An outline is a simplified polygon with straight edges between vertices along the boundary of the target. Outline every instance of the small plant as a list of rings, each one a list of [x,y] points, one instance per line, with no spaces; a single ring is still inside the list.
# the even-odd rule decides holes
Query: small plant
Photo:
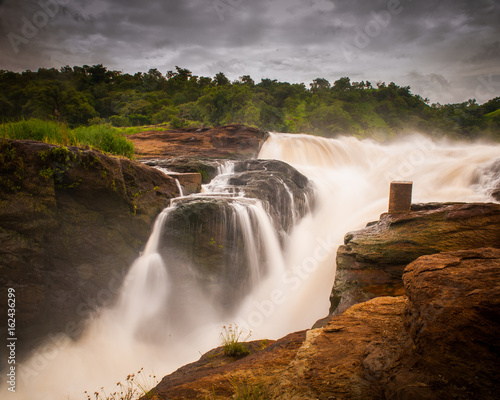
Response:
[[[54,171],[49,167],[41,169],[39,173],[40,175],[41,176],[47,180],[48,180],[53,177]]]
[[[135,400],[144,397],[147,399],[152,399],[151,389],[158,384],[158,382],[155,375],[153,374],[146,376],[142,368],[135,374],[128,375],[124,383],[119,382],[116,384],[117,388],[114,392],[107,394],[103,386],[99,391],[94,392],[92,396],[86,391],[87,400]]]
[[[236,357],[245,356],[251,353],[250,352],[245,342],[251,335],[251,331],[243,338],[243,331],[239,329],[237,325],[230,324],[227,326],[223,326],[223,330],[220,336],[223,349],[225,355]]]
[[[260,380],[258,383],[252,384],[243,381],[243,382],[237,380],[231,377],[229,380],[234,391],[233,400],[270,400],[271,398],[268,388]]]

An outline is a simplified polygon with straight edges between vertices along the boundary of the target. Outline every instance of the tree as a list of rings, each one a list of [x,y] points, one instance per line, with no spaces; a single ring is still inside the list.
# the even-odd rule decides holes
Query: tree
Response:
[[[323,90],[329,90],[331,86],[330,82],[327,80],[323,78],[317,78],[312,81],[314,82],[310,84],[311,88],[312,93],[316,93]]]
[[[226,77],[224,73],[220,72],[216,74],[214,78],[214,81],[217,86],[220,86],[229,85],[230,83],[229,79]]]
[[[241,77],[240,78],[241,83],[246,84],[252,86],[256,85],[255,84],[254,80],[248,75],[245,75]]]
[[[350,78],[348,77],[343,77],[334,82],[333,90],[337,92],[341,92],[350,90],[352,87],[350,83]]]

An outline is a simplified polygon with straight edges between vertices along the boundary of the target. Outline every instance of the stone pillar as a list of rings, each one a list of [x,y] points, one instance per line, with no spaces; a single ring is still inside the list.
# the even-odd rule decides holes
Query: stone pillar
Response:
[[[413,182],[409,181],[393,181],[390,185],[389,210],[388,208],[388,213],[404,213],[409,212],[411,207],[412,191],[412,186]]]

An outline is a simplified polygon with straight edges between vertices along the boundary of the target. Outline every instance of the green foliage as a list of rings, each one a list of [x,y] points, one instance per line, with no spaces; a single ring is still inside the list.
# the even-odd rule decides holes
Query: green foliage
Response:
[[[46,167],[39,171],[40,176],[41,176],[47,180],[49,180],[54,174],[54,173],[53,169],[49,167]]]
[[[4,138],[17,140],[26,139],[42,141],[49,143],[67,145],[68,143],[67,131],[63,130],[60,124],[50,121],[43,121],[39,119],[32,119],[30,120],[23,120],[19,122],[13,123],[2,124],[2,127],[0,131],[0,136]]]
[[[72,132],[75,138],[75,145],[88,145],[106,152],[126,156],[124,157],[132,158],[134,154],[134,148],[133,144],[120,134],[119,130],[107,124],[105,125],[96,125],[85,127],[76,128]]]
[[[221,342],[223,348],[224,354],[229,356],[236,357],[241,357],[250,354],[247,346],[245,342],[251,335],[251,331],[247,335],[243,337],[243,333],[236,324],[229,324],[228,326],[224,326],[220,336]]]
[[[268,388],[260,381],[257,383],[252,384],[244,381],[240,381],[234,378],[230,378],[229,380],[234,391],[233,400],[271,400],[271,395]]]
[[[127,157],[132,158],[134,154],[134,147],[132,143],[122,136],[119,130],[108,124],[95,125],[70,129],[64,124],[51,121],[45,121],[37,119],[25,120],[19,122],[2,124],[0,131],[0,137],[10,139],[20,140],[25,139],[43,141],[49,143],[61,145],[80,146],[90,146],[102,151]],[[64,151],[62,146],[58,151]]]
[[[135,374],[128,375],[124,383],[118,382],[114,391],[107,393],[103,387],[98,391],[94,392],[92,395],[85,391],[88,400],[126,400],[149,399],[154,398],[150,390],[159,383],[158,382],[155,375],[153,374],[146,376],[142,368]]]
[[[71,130],[80,126],[110,124],[114,127],[139,127],[152,124],[165,124],[166,128],[181,128],[239,123],[255,126],[267,130],[312,133],[327,136],[350,134],[362,137],[373,135],[395,135],[408,129],[419,130],[438,136],[447,135],[465,138],[485,136],[496,138],[500,135],[500,123],[496,111],[500,109],[500,98],[493,99],[480,106],[474,99],[458,104],[428,104],[428,99],[412,94],[409,86],[399,86],[394,83],[378,82],[375,88],[369,81],[352,82],[349,77],[341,77],[332,83],[318,76],[309,86],[265,79],[257,83],[247,74],[232,83],[221,71],[212,78],[195,76],[191,71],[178,67],[164,75],[155,69],[132,75],[110,70],[100,64],[92,66],[72,67],[66,66],[59,69],[42,69],[18,73],[0,70],[0,114],[5,122],[15,122],[24,120],[53,121],[51,130],[64,137],[50,139],[55,133],[37,131],[39,136],[55,143],[71,144]],[[58,122],[68,127],[66,133],[58,128]]]

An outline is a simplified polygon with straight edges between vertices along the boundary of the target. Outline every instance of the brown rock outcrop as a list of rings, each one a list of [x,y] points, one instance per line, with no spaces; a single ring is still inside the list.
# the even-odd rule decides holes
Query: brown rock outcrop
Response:
[[[404,318],[404,334],[408,336],[402,353],[395,362],[399,366],[389,373],[385,392],[386,398],[402,399],[406,398],[447,399],[496,399],[500,388],[500,336],[500,285],[500,249],[485,248],[473,250],[450,252],[421,257],[407,267],[403,276],[408,303]]]
[[[353,306],[341,315],[333,317],[325,327],[288,335],[261,351],[256,351],[250,356],[236,361],[223,355],[219,348],[208,353],[197,362],[184,367],[164,378],[151,393],[154,399],[231,399],[235,393],[244,393],[250,398],[309,400],[420,399],[464,400],[474,398],[494,400],[500,388],[500,372],[498,368],[500,349],[498,334],[500,327],[500,288],[497,284],[500,271],[500,249],[486,248],[467,251],[458,251],[421,257],[406,268],[404,279],[408,297],[379,297]],[[250,397],[257,394],[262,397]]]
[[[368,224],[364,229],[349,233],[345,236],[344,245],[339,247],[337,254],[337,269],[335,281],[331,296],[331,312],[340,313],[352,305],[378,296],[397,295],[403,294],[402,274],[406,265],[423,255],[462,249],[472,249],[485,246],[500,247],[500,204],[488,203],[477,203],[465,204],[461,203],[447,204],[431,204],[413,205],[411,213],[391,214],[382,214],[378,222]]]
[[[182,157],[216,159],[243,159],[255,157],[258,153],[261,146],[269,134],[259,129],[239,124],[232,124],[213,128],[195,129],[185,129],[165,131],[147,131],[135,134],[128,137],[134,144],[137,156],[144,159],[153,158],[163,158]],[[184,171],[188,173],[197,171]]]
[[[129,266],[149,237],[155,216],[169,203],[169,199],[179,194],[174,180],[157,170],[127,159],[108,156],[96,151],[73,147],[68,148],[39,142],[0,140],[0,285],[4,294],[7,287],[15,288],[17,300],[16,332],[25,349],[31,340],[41,338],[46,332],[64,330],[71,325],[68,334],[75,335],[80,331],[71,323],[80,321],[96,308],[112,301]],[[5,316],[6,300],[0,303],[0,314]]]
[[[213,350],[205,355],[197,362],[184,367],[164,378],[152,392],[154,400],[175,399],[205,399],[215,393],[216,399],[231,399],[236,392],[246,390],[249,394],[260,391],[264,398],[285,400],[294,399],[374,399],[382,390],[378,387],[372,387],[369,379],[365,375],[367,369],[373,368],[379,371],[385,366],[381,354],[384,343],[396,350],[398,342],[398,334],[401,326],[405,302],[403,298],[378,298],[368,302],[354,306],[342,315],[335,318],[324,328],[290,334],[263,350],[237,361],[223,355],[220,349]],[[215,353],[224,360],[215,359],[211,358]]]

